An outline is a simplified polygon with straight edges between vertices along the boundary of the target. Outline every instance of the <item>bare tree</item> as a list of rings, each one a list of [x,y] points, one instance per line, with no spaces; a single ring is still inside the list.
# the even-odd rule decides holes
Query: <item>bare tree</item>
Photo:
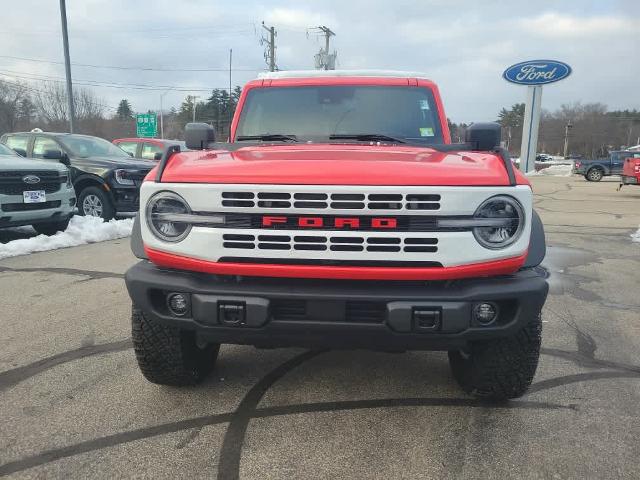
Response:
[[[39,118],[48,126],[58,129],[66,129],[68,117],[68,108],[66,95],[66,91],[63,84],[56,82],[43,82],[34,95],[34,100]],[[75,88],[73,93],[75,114],[81,129],[84,123],[85,129],[89,126],[104,118],[105,106],[100,102],[92,91],[86,88]]]
[[[29,89],[24,83],[3,81],[0,80],[0,133],[15,131],[20,120],[21,106],[24,101],[30,101],[29,96]]]

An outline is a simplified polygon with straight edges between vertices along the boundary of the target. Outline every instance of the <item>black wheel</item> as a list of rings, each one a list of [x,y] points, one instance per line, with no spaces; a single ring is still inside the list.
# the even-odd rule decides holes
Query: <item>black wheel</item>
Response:
[[[100,217],[107,221],[115,217],[115,209],[106,193],[98,187],[92,186],[83,189],[78,196],[78,210],[80,215]]]
[[[195,385],[200,382],[210,373],[214,366],[219,352],[219,344],[209,344],[201,346],[196,341],[195,333],[174,327],[164,326],[145,316],[143,312],[134,306],[132,310],[132,338],[136,357],[139,367],[146,379],[153,383],[164,385],[179,386]]]
[[[450,364],[453,375],[464,391],[477,397],[496,401],[517,398],[523,395],[529,387],[534,377],[538,363],[541,343],[541,319],[539,315],[538,317],[513,336],[509,337],[473,343],[467,351],[449,351],[449,358]]]
[[[69,219],[57,222],[44,223],[36,224],[32,225],[38,234],[43,234],[49,236],[53,235],[58,232],[62,232],[66,230],[69,224]]]
[[[604,176],[604,172],[599,168],[591,168],[587,173],[586,177],[585,178],[589,181],[596,182],[600,181],[603,177]]]

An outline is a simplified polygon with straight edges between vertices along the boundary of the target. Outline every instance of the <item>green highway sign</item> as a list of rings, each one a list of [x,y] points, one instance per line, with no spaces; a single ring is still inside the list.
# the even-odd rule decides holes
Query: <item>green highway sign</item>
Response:
[[[136,123],[137,137],[146,138],[152,138],[157,136],[157,117],[155,113],[151,113],[147,114],[136,114]]]

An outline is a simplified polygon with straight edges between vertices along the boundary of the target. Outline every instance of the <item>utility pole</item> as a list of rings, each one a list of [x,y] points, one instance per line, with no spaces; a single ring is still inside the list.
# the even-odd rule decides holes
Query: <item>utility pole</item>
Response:
[[[570,131],[573,127],[570,120],[566,125],[565,127],[564,148],[563,154],[564,158],[567,158],[568,154],[568,150],[569,142]]]
[[[330,37],[335,35],[335,33],[331,31],[328,27],[324,26],[319,26],[318,28],[324,33],[325,37],[325,52],[327,56],[327,60],[324,65],[324,70],[329,70],[329,51]]]
[[[230,137],[232,117],[232,111],[231,107],[232,103],[232,49],[230,49],[229,54],[229,101],[228,110],[229,110],[228,114],[229,134],[229,139]]]
[[[70,133],[74,133],[74,115],[75,117],[74,109],[72,85],[70,61],[68,36],[67,27],[66,5],[64,0],[60,0],[60,8],[62,31],[65,62],[66,84],[68,105],[69,117],[69,129]]]
[[[316,68],[326,70],[331,70],[335,69],[335,62],[337,54],[335,52],[332,54],[329,53],[330,43],[330,38],[336,35],[331,29],[325,26],[318,26],[313,30],[317,30],[319,34],[325,36],[325,46],[324,50],[321,48],[319,53],[315,55],[315,60]]]
[[[275,38],[277,34],[274,26],[268,27],[263,22],[262,26],[269,34],[269,39],[262,37],[261,40],[261,44],[267,44],[268,50],[265,51],[265,59],[269,66],[269,70],[272,72],[276,70],[275,51]]]

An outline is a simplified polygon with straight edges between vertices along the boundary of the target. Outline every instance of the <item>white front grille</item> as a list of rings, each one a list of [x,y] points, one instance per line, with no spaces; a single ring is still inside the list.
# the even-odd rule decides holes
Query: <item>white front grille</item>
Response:
[[[176,243],[163,242],[152,235],[145,222],[141,222],[144,243],[151,248],[180,255],[214,262],[231,257],[258,261],[262,259],[292,263],[296,261],[363,262],[385,262],[414,264],[418,262],[433,262],[448,266],[463,265],[522,255],[528,249],[532,206],[532,192],[528,186],[504,187],[394,186],[257,185],[239,184],[229,185],[164,183],[145,182],[141,190],[141,206],[145,205],[149,198],[158,191],[169,190],[181,195],[195,212],[307,216],[320,215],[388,217],[409,215],[415,218],[425,217],[425,223],[438,216],[471,216],[485,199],[498,195],[512,195],[522,204],[525,215],[525,225],[520,238],[506,249],[492,250],[483,247],[476,241],[472,231],[400,231],[392,229],[362,230],[263,228],[258,224],[237,227],[194,226],[186,239]],[[250,202],[246,204],[228,204],[228,200]]]

